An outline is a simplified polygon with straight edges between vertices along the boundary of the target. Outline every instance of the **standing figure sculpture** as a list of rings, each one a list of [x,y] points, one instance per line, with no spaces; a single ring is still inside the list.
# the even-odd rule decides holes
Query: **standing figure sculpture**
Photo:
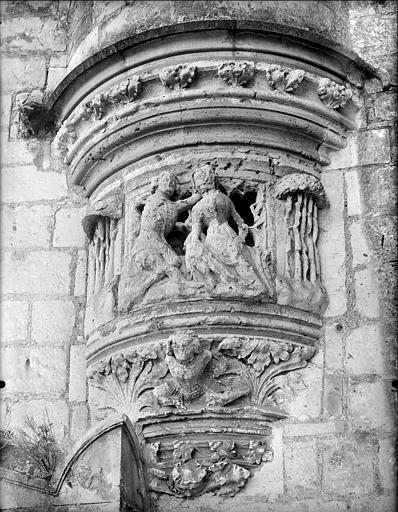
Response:
[[[199,167],[192,175],[194,190],[203,197],[192,209],[192,230],[185,242],[186,254],[186,266],[194,280],[204,282],[209,293],[214,296],[264,297],[269,298],[273,296],[273,292],[269,277],[259,272],[256,266],[249,249],[244,243],[248,231],[248,227],[236,210],[230,198],[217,188],[217,177],[210,165]],[[239,231],[237,235],[229,224],[231,218],[236,224]]]
[[[164,171],[151,183],[151,194],[146,203],[142,213],[139,233],[132,248],[128,279],[128,283],[123,292],[120,302],[121,309],[126,310],[135,302],[142,299],[151,286],[167,277],[171,278],[174,282],[185,281],[180,270],[182,263],[180,256],[176,254],[166,239],[173,228],[182,229],[183,224],[177,222],[178,215],[193,206],[201,198],[199,193],[187,199],[173,201],[172,198],[178,190],[178,179],[172,172]]]

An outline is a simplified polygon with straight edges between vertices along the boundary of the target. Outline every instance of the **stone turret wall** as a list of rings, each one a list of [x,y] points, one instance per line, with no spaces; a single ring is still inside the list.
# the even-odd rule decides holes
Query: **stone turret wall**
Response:
[[[274,460],[262,466],[237,497],[225,499],[207,494],[192,501],[162,496],[158,503],[159,512],[184,506],[186,510],[261,511],[265,507],[274,512],[309,511],[389,512],[395,510],[395,472],[396,336],[396,134],[394,126],[396,119],[396,2],[357,1],[349,2],[108,2],[5,1],[1,3],[2,28],[1,69],[1,248],[1,379],[6,385],[0,390],[2,427],[24,428],[27,413],[40,423],[47,411],[60,445],[65,454],[85,433],[90,424],[90,412],[87,404],[85,344],[83,325],[86,296],[86,243],[81,223],[87,201],[78,187],[70,183],[66,170],[52,159],[49,136],[33,139],[20,139],[17,111],[23,101],[47,99],[68,72],[90,56],[123,38],[161,26],[219,16],[226,19],[246,18],[296,26],[354,48],[365,61],[381,69],[380,77],[367,80],[357,121],[359,129],[349,139],[347,147],[333,156],[331,165],[322,170],[322,181],[331,207],[321,213],[322,230],[318,244],[324,265],[322,279],[329,296],[320,348],[305,370],[290,375],[286,382],[284,407],[291,416],[273,428]],[[47,497],[33,488],[36,479],[10,470],[10,461],[4,462],[6,480],[0,482],[2,510],[45,505]],[[29,487],[16,486],[18,480]]]

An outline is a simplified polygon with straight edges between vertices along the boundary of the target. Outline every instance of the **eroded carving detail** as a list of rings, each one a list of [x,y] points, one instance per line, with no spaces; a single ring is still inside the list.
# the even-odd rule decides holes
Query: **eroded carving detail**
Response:
[[[65,158],[68,152],[69,146],[77,140],[77,127],[83,121],[87,121],[92,118],[96,120],[100,120],[107,114],[110,107],[119,104],[126,104],[132,102],[142,90],[142,82],[140,76],[136,76],[125,80],[115,86],[104,93],[98,94],[90,100],[84,103],[66,120],[62,124],[54,141],[55,147],[59,154]]]
[[[159,177],[154,179],[152,183],[152,193],[145,205],[142,213],[139,233],[132,249],[130,266],[120,294],[120,309],[126,311],[136,302],[144,297],[150,288],[155,284],[168,278],[172,281],[176,294],[183,294],[196,285],[185,279],[181,271],[182,261],[180,256],[175,253],[166,238],[174,227],[178,230],[185,230],[185,226],[177,221],[178,215],[187,210],[200,199],[200,195],[196,194],[188,199],[180,200],[173,200],[178,190],[179,183],[177,177],[172,173],[165,171]]]
[[[176,87],[180,88],[187,88],[191,83],[194,79],[197,74],[197,67],[193,65],[179,65],[175,67],[168,67],[159,72],[159,78],[163,85],[168,88],[173,89]]]
[[[293,173],[279,180],[275,187],[275,194],[278,199],[285,199],[285,210],[284,219],[287,232],[285,256],[285,268],[284,275],[277,283],[279,287],[278,294],[278,303],[285,304],[322,313],[327,304],[327,295],[320,279],[320,261],[317,243],[319,231],[318,222],[318,209],[327,206],[325,193],[321,182],[313,176],[304,174]]]
[[[235,87],[240,86],[246,86],[253,80],[255,72],[255,67],[253,62],[237,61],[234,61],[221,64],[218,69],[218,74],[227,84]]]
[[[171,460],[160,464],[165,469],[150,468],[150,473],[153,477],[150,486],[153,491],[170,493],[180,497],[192,497],[200,495],[206,492],[212,492],[217,495],[234,496],[245,484],[252,474],[249,468],[255,467],[265,460],[272,460],[272,452],[264,440],[250,440],[238,445],[232,440],[215,440],[204,443],[195,443],[187,441],[177,441],[173,443],[173,450]],[[159,442],[161,449],[163,444]]]
[[[87,299],[85,325],[88,331],[112,319],[114,315],[117,301],[117,292],[120,274],[116,271],[117,266],[115,260],[116,248],[116,240],[119,229],[119,221],[122,215],[122,202],[119,195],[96,203],[82,220],[83,228],[89,241],[88,248],[88,268]]]
[[[162,371],[165,367],[159,366],[156,371],[153,371],[153,361],[158,358],[161,347],[151,346],[145,346],[130,350],[126,355],[121,353],[114,356],[107,360],[103,360],[89,370],[88,374],[89,384],[108,394],[111,398],[107,403],[106,408],[115,411],[127,413],[132,421],[136,421],[142,408],[151,402],[152,396],[146,393],[154,388],[150,381],[156,382],[156,379],[162,376]]]
[[[186,253],[185,258],[187,268],[194,280],[203,283],[209,293],[213,296],[220,296],[227,297],[234,296],[245,297],[272,298],[274,294],[272,279],[268,268],[264,267],[258,270],[252,250],[244,243],[248,232],[248,227],[236,210],[231,200],[217,188],[217,178],[214,171],[209,164],[196,170],[193,174],[193,183],[195,189],[202,197],[192,210],[192,229],[185,242]],[[236,224],[239,231],[238,236],[228,223],[231,218]]]
[[[205,350],[201,344],[197,335],[192,330],[180,330],[168,340],[166,356],[165,361],[172,378],[172,379],[154,389],[154,393],[159,403],[163,406],[175,405],[182,406],[187,402],[191,402],[195,399],[199,398],[205,391],[201,378],[207,365],[213,356],[209,350]]]
[[[280,91],[289,92],[293,92],[299,85],[305,77],[305,71],[298,69],[293,70],[291,69],[282,67],[278,65],[267,65],[266,68],[266,77],[268,81],[272,88]]]
[[[322,78],[319,82],[318,90],[318,94],[323,103],[329,108],[337,109],[346,105],[353,95],[352,91],[349,87],[344,85],[340,85],[333,81],[327,78]]]

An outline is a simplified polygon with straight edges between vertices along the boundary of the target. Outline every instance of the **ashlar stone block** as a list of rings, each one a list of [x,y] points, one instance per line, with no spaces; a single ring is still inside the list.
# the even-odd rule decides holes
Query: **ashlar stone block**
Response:
[[[13,203],[60,199],[67,195],[67,188],[65,175],[53,172],[40,172],[33,166],[22,166],[15,168],[4,168],[2,175],[2,198],[3,202]]]
[[[374,493],[376,486],[376,478],[375,469],[377,448],[375,444],[370,441],[362,441],[358,440],[352,441],[337,439],[330,441],[322,447],[323,469],[323,488],[326,493],[337,495],[345,495],[348,488],[353,495],[368,495]]]
[[[347,338],[345,360],[345,364],[348,372],[353,375],[370,374],[377,374],[382,375],[384,370],[383,357],[383,347],[384,343],[380,325],[377,324],[360,327],[353,330]]]
[[[0,303],[0,325],[1,339],[3,343],[12,343],[24,341],[26,340],[28,332],[29,314],[29,307],[26,302],[18,301],[6,301]]]
[[[84,247],[85,243],[85,237],[83,229],[81,225],[81,220],[84,214],[82,208],[73,208],[69,209],[62,209],[57,212],[56,216],[54,238],[54,247]]]
[[[2,261],[3,293],[12,293],[19,294],[28,293],[36,295],[68,295],[70,286],[70,269],[71,257],[68,253],[56,251],[36,251],[28,253],[4,253]]]
[[[75,308],[73,303],[69,301],[51,301],[39,301],[33,303],[32,320],[32,341],[40,345],[63,346],[70,342],[75,323]]]

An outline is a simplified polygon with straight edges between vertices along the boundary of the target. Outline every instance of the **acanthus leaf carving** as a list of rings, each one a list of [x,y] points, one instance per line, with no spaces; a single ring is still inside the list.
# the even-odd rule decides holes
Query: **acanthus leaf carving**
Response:
[[[222,64],[218,67],[218,74],[228,85],[236,87],[239,86],[246,86],[253,80],[255,73],[255,66],[253,62],[239,61],[234,61],[230,62],[226,62]]]
[[[181,89],[186,88],[191,84],[197,74],[197,67],[193,65],[182,64],[174,67],[169,67],[165,68],[159,72],[159,78],[163,85],[168,88],[173,89],[177,87]]]
[[[326,78],[322,78],[319,82],[318,89],[318,94],[322,102],[329,108],[333,109],[337,109],[345,106],[349,100],[353,97],[353,93],[350,87],[344,85],[340,85],[330,79]]]
[[[293,70],[289,68],[285,68],[279,65],[267,65],[266,68],[266,77],[269,83],[272,88],[277,90],[290,93],[294,91],[299,85],[303,80],[305,76],[305,71],[298,69]]]

